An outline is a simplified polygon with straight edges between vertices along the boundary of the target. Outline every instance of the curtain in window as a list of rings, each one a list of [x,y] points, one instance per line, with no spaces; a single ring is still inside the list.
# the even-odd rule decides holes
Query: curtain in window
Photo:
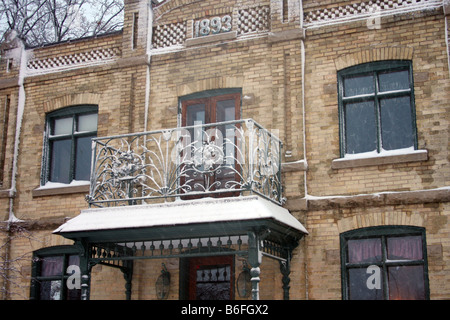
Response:
[[[387,239],[387,258],[390,260],[420,260],[423,258],[422,253],[422,241],[420,236],[410,236],[406,237],[391,237]],[[381,239],[377,238],[378,239],[371,239],[349,240],[348,243],[348,247],[349,263],[375,262],[381,260]]]
[[[53,257],[47,257],[42,260],[41,271],[41,276],[55,276],[60,275],[62,274],[63,264],[63,256],[57,256]]]
[[[381,241],[378,237],[377,239],[370,239],[348,240],[348,251],[349,263],[377,262],[381,260]]]
[[[389,295],[389,299],[394,300],[416,300],[425,299],[424,265],[415,265],[416,262],[420,263],[423,258],[422,236],[403,236],[401,237],[386,237],[387,264],[389,262],[387,269],[387,276]],[[362,239],[348,240],[348,262],[355,264],[374,263],[381,262],[382,258],[382,238]],[[350,299],[378,299],[382,297],[383,290],[367,290],[366,281],[368,276],[365,268],[354,268],[349,270],[350,290]],[[402,260],[409,263],[414,265],[402,265]]]
[[[389,298],[391,300],[424,300],[425,298],[424,278],[423,265],[411,266],[393,266],[388,268]]]
[[[395,260],[418,260],[422,259],[422,240],[420,236],[410,236],[408,237],[392,237],[387,239],[388,259]]]
[[[56,277],[55,280],[43,281],[40,282],[40,300],[61,300],[61,287],[62,283],[61,280],[56,280],[60,275],[61,277],[63,270],[63,265],[64,261],[63,256],[55,256],[53,257],[46,257],[42,259],[41,270],[41,276],[48,277]]]

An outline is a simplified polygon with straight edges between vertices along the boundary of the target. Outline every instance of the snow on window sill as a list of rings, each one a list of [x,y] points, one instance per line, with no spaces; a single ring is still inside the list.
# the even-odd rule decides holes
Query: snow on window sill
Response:
[[[384,150],[379,153],[375,152],[371,152],[352,155],[347,155],[343,158],[333,160],[331,165],[332,169],[339,169],[360,167],[369,166],[374,166],[378,165],[402,163],[424,161],[428,160],[428,150],[415,150],[412,148],[406,148],[404,149],[389,151]]]
[[[81,193],[88,193],[89,191],[90,181],[75,181],[75,180],[68,184],[51,182],[47,182],[46,184],[35,189],[32,192],[33,197],[45,196],[56,195],[66,194]]]

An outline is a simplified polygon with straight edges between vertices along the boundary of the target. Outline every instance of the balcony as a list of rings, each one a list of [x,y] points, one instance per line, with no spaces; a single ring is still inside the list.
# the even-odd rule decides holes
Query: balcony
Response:
[[[211,197],[232,197],[242,195],[257,195],[281,206],[285,200],[282,195],[281,168],[281,153],[282,143],[276,136],[251,119],[242,120],[198,125],[93,139],[90,192],[86,199],[91,207],[109,207],[146,204]]]
[[[251,268],[252,299],[259,299],[260,264],[263,256],[279,261],[284,283],[289,283],[290,263],[293,251],[298,245],[300,240],[308,231],[283,205],[281,174],[281,142],[277,137],[251,119],[233,121],[93,139],[90,193],[87,197],[90,206],[52,232],[74,241],[83,259],[83,279],[89,279],[91,266],[99,263],[122,269],[127,280],[127,299],[131,297],[131,283],[134,260],[223,256],[238,255],[246,258]],[[289,285],[283,285],[284,298],[289,298]],[[87,280],[82,295],[87,299],[89,294]]]

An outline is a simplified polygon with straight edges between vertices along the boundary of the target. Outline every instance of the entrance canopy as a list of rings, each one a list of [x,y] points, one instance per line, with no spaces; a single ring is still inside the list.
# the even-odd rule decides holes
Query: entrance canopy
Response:
[[[236,235],[245,234],[249,231],[255,231],[263,229],[270,229],[273,237],[282,242],[301,238],[307,231],[299,221],[290,214],[288,210],[258,196],[248,196],[244,197],[222,198],[210,198],[186,201],[182,200],[166,203],[132,206],[86,209],[78,216],[70,220],[53,232],[73,240],[84,239],[90,242],[122,242],[152,240],[163,240],[181,238],[204,237],[222,235]]]
[[[127,276],[127,287],[131,287],[132,261],[139,259],[152,259],[203,256],[214,256],[235,254],[246,256],[251,267],[253,299],[259,299],[259,266],[263,255],[280,261],[282,275],[287,279],[282,281],[288,284],[292,251],[298,245],[298,241],[308,232],[298,220],[290,214],[288,210],[259,196],[241,196],[228,198],[206,198],[194,200],[177,200],[173,202],[165,203],[86,209],[78,216],[61,225],[54,233],[75,241],[84,251],[85,262],[84,273],[89,279],[91,267],[98,263],[120,268]],[[283,286],[285,299],[288,295],[289,285]],[[88,297],[88,288],[82,296]],[[127,297],[131,297],[131,292],[128,288]]]

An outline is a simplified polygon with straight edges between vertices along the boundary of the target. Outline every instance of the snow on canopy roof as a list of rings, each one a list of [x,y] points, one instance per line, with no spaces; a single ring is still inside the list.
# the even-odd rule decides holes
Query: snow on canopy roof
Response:
[[[59,227],[54,232],[59,234],[80,232],[134,228],[142,228],[209,223],[234,221],[271,219],[277,222],[304,234],[308,233],[304,226],[284,208],[257,196],[247,196],[243,197],[223,198],[207,198],[187,201],[183,200],[167,203],[118,207],[99,208],[82,210],[79,216],[75,217]]]

